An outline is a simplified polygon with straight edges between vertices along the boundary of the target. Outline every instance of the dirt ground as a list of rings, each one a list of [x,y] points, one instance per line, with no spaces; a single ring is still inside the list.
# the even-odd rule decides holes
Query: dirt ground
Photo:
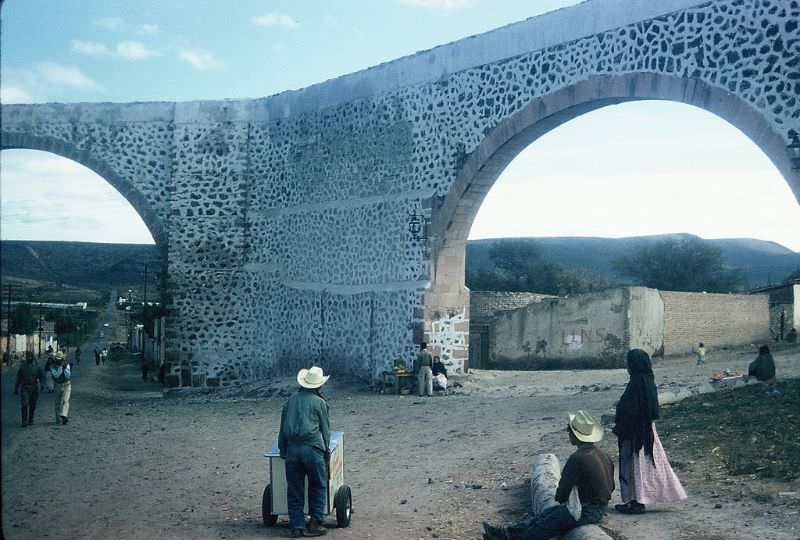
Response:
[[[262,493],[268,480],[266,452],[276,441],[281,406],[297,384],[289,377],[209,393],[187,390],[163,394],[157,382],[142,382],[136,363],[117,360],[97,367],[87,354],[75,372],[69,425],[55,425],[51,393],[41,396],[35,426],[21,428],[11,369],[2,368],[2,519],[5,538],[46,539],[178,539],[287,538],[287,520],[283,516],[274,529],[263,526],[260,509]],[[323,390],[330,402],[333,429],[345,432],[345,481],[352,487],[354,511],[350,528],[337,529],[333,515],[328,517],[329,539],[478,539],[482,519],[506,524],[522,518],[529,508],[528,480],[534,454],[552,451],[563,462],[572,450],[565,436],[566,412],[582,408],[600,414],[608,411],[620,396],[628,377],[623,370],[585,371],[521,372],[477,371],[459,380],[464,385],[447,396],[424,398],[375,393],[359,381],[333,376]],[[720,493],[701,478],[701,468],[677,470],[690,498],[684,502],[655,506],[642,516],[609,515],[608,527],[631,539],[800,539],[799,507]],[[655,364],[656,379],[661,389],[678,388],[704,381],[712,370],[745,369],[754,351],[710,352],[707,366],[695,366],[691,358],[673,358]],[[800,352],[796,348],[775,353],[779,377],[800,377]],[[614,436],[609,433],[605,443],[616,460]],[[669,439],[663,443],[670,456]]]

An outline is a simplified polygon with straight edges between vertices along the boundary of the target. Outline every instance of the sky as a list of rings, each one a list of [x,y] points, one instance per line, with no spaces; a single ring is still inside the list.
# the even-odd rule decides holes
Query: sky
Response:
[[[225,2],[214,0],[5,0],[0,9],[2,60],[1,103],[174,101],[260,97],[307,86],[579,2],[575,0],[244,0]],[[593,236],[616,237],[685,232],[708,238],[756,238],[776,242],[800,252],[800,206],[778,171],[755,145],[732,126],[707,112],[683,104],[649,101],[605,107],[570,121],[535,141],[509,165],[488,195],[472,227],[470,238],[517,236]],[[44,152],[15,150],[0,152],[0,239],[152,243],[152,238],[133,208],[101,178],[76,163]]]

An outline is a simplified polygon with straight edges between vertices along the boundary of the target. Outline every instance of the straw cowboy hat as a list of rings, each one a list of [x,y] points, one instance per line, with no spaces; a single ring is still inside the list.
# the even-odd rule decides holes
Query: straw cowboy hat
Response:
[[[313,389],[321,387],[329,379],[330,375],[323,375],[323,371],[321,367],[314,366],[309,369],[302,369],[298,372],[297,381],[302,387]]]
[[[64,360],[65,356],[63,352],[61,351],[59,351],[55,353],[55,359],[58,360]]]
[[[569,426],[571,431],[580,442],[598,442],[603,438],[604,430],[598,421],[589,413],[580,409],[576,414],[569,414]]]

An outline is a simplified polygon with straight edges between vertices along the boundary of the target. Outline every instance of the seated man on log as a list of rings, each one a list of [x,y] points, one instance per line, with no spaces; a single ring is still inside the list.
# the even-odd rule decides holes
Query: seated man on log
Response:
[[[579,448],[568,459],[563,469],[555,495],[555,501],[560,503],[549,508],[536,516],[507,527],[494,526],[484,521],[484,540],[546,540],[554,537],[558,537],[579,526],[598,523],[605,517],[608,503],[615,488],[613,463],[607,454],[594,444],[603,438],[603,429],[599,422],[590,414],[584,411],[578,411],[575,415],[569,414],[568,431],[571,443]],[[566,504],[574,487],[577,488],[581,506],[580,519],[573,517]]]

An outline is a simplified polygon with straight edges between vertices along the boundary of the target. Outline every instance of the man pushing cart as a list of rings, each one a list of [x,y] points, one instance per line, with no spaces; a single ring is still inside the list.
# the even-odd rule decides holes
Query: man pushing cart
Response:
[[[331,376],[324,375],[321,368],[315,366],[308,369],[301,369],[296,377],[301,389],[290,397],[283,409],[277,447],[265,455],[270,458],[271,483],[266,487],[262,503],[263,518],[266,524],[274,524],[278,514],[284,513],[282,506],[284,501],[290,522],[291,537],[320,536],[328,533],[323,525],[324,515],[336,508],[338,526],[343,527],[349,525],[352,502],[350,488],[343,484],[343,434],[339,432],[330,433],[329,408],[319,389]],[[311,516],[307,527],[305,521],[305,507]],[[307,499],[305,491],[306,480],[308,487]],[[284,471],[280,465],[281,461],[285,462]],[[280,489],[285,481],[285,491]]]

